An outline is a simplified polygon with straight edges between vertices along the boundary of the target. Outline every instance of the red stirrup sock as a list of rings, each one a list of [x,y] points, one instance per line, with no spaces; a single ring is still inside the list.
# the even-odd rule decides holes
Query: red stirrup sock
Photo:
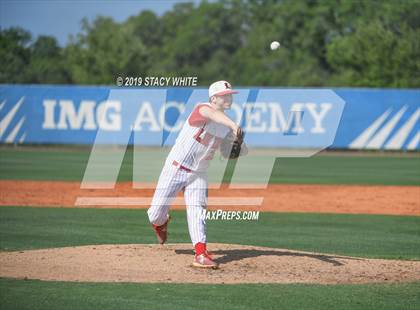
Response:
[[[200,255],[204,253],[206,253],[206,244],[204,243],[198,242],[195,246],[195,251],[197,256]]]

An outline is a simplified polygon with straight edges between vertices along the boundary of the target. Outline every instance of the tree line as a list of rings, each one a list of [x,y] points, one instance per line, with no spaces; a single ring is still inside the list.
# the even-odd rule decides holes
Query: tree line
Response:
[[[90,22],[86,19],[81,21],[81,31],[70,38],[66,46],[60,47],[55,37],[42,35],[34,39],[30,32],[21,28],[0,29],[0,83],[96,84],[115,85],[116,76],[197,76],[199,84],[205,86],[216,80],[223,79],[230,80],[234,85],[249,86],[285,86],[400,87],[420,87],[420,0],[310,0],[304,1],[220,0],[216,2],[179,3],[160,17],[148,9],[132,16],[122,23],[115,22],[112,18],[99,16]],[[274,40],[281,42],[282,48],[273,51],[268,46]]]

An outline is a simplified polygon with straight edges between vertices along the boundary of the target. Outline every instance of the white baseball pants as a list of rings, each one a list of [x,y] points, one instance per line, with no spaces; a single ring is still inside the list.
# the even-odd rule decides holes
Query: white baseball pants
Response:
[[[155,225],[162,225],[168,220],[168,214],[171,204],[180,191],[184,191],[184,196],[187,212],[188,229],[193,245],[199,242],[206,243],[206,234],[205,211],[207,207],[207,196],[208,188],[207,173],[188,172],[179,167],[172,165],[170,162],[165,164],[160,176],[152,201],[151,206],[147,211],[150,222]]]

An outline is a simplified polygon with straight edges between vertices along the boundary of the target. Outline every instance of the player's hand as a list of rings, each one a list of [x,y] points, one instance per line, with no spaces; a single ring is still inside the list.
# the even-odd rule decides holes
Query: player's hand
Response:
[[[242,128],[241,127],[236,125],[236,128],[234,128],[233,133],[235,137],[236,140],[240,142],[244,141],[243,140],[244,133]]]
[[[237,125],[235,124],[233,124],[231,128],[232,132],[232,133],[235,137],[236,138],[242,129]]]

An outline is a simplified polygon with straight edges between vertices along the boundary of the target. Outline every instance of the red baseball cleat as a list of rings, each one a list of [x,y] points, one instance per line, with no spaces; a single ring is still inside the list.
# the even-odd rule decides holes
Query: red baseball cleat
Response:
[[[192,264],[194,267],[203,268],[218,269],[219,265],[213,259],[209,254],[210,253],[206,252],[199,255],[195,255],[195,256],[194,260]]]
[[[152,225],[155,232],[156,233],[159,244],[163,244],[162,245],[166,242],[168,234],[168,229],[167,229],[169,221],[170,221],[171,217],[169,216],[167,221],[162,225],[158,226],[159,225]]]

